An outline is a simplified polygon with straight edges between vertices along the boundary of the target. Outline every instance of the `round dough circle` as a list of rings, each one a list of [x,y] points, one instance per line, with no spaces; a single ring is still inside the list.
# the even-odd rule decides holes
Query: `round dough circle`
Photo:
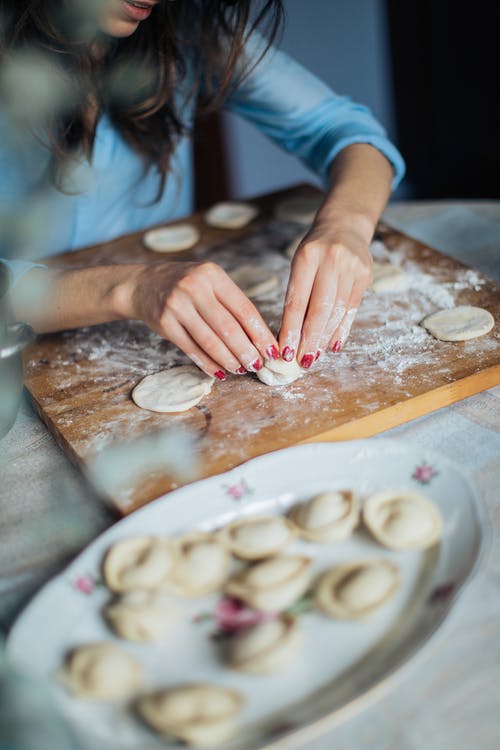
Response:
[[[153,229],[145,233],[143,240],[146,247],[153,251],[163,253],[175,252],[188,249],[195,245],[200,240],[200,235],[197,229],[193,225],[187,224],[180,224],[175,226]]]
[[[370,288],[377,293],[406,289],[408,285],[408,276],[403,270],[398,267],[391,264],[385,263],[373,262],[373,281]]]
[[[235,229],[242,228],[251,222],[258,215],[258,209],[254,206],[248,203],[228,202],[222,202],[214,205],[206,212],[205,217],[206,223],[212,226],[220,228]]]
[[[248,297],[257,297],[265,294],[275,289],[278,285],[279,278],[272,272],[267,269],[260,266],[243,265],[229,272],[229,276]]]
[[[436,338],[443,341],[464,341],[485,335],[493,328],[495,322],[491,313],[482,308],[471,306],[459,306],[454,308],[439,311],[426,317],[421,324]]]
[[[301,224],[308,225],[312,224],[317,212],[323,201],[323,196],[304,196],[300,197],[296,197],[284,200],[277,205],[275,211],[276,218],[283,221],[289,221]]]
[[[257,371],[257,376],[264,384],[272,386],[282,386],[290,384],[299,378],[304,374],[304,370],[300,366],[295,359],[290,362],[281,359],[276,360],[267,360],[261,370]]]
[[[146,376],[134,389],[132,393],[132,400],[141,408],[157,412],[179,412],[187,410],[197,404],[211,390],[214,379],[193,365],[181,365]]]

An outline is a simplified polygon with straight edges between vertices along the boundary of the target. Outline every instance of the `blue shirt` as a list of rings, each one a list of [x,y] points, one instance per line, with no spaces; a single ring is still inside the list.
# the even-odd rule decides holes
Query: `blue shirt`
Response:
[[[0,155],[0,213],[20,217],[23,230],[11,245],[3,238],[1,256],[17,260],[9,264],[13,275],[18,276],[31,266],[24,261],[115,239],[120,235],[179,218],[193,211],[193,187],[191,143],[187,137],[180,139],[174,152],[168,177],[160,200],[156,202],[159,174],[153,167],[145,175],[143,162],[116,130],[106,114],[98,122],[91,164],[83,157],[68,168],[64,193],[50,185],[41,195],[36,189],[37,181],[48,163],[50,153],[33,140],[26,150],[26,140],[7,132],[1,140]],[[226,102],[225,107],[252,122],[264,133],[284,149],[300,159],[326,182],[331,162],[340,150],[353,143],[368,143],[380,150],[394,167],[394,188],[404,175],[404,162],[382,127],[367,108],[335,93],[315,76],[285,53],[273,48],[261,59]],[[195,99],[181,90],[179,94],[185,121],[193,121]],[[256,34],[249,44],[249,55],[259,52],[261,41]],[[193,90],[186,80],[185,92]]]

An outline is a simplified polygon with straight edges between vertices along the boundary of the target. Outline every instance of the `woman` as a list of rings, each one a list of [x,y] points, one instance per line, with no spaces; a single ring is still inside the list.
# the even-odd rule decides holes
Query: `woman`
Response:
[[[63,93],[56,109],[31,128],[44,155],[32,161],[11,146],[3,149],[16,185],[44,184],[43,209],[54,218],[43,223],[51,246],[39,249],[38,256],[99,242],[154,224],[174,219],[190,211],[190,166],[189,133],[197,100],[206,111],[221,104],[253,121],[261,130],[316,171],[325,181],[326,197],[309,232],[294,257],[279,334],[276,339],[257,310],[220,267],[213,263],[172,262],[50,270],[10,264],[14,274],[24,273],[16,286],[15,313],[41,333],[126,318],[140,320],[184,351],[202,370],[224,381],[226,374],[259,370],[266,358],[295,358],[306,369],[325,349],[341,350],[371,275],[370,241],[391,189],[405,171],[401,157],[368,111],[333,92],[286,55],[267,45],[257,29],[265,24],[273,41],[283,12],[281,0],[257,3],[250,0],[94,0],[92,4],[66,0],[11,0],[1,52],[6,71],[19,53],[43,53]],[[38,165],[31,177],[23,175],[26,163]],[[93,15],[77,16],[90,5]],[[12,207],[12,182],[8,198]]]

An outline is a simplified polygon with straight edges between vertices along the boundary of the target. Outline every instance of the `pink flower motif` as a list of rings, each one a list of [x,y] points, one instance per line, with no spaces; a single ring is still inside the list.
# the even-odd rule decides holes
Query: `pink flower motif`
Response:
[[[422,484],[426,484],[430,482],[438,473],[431,465],[424,463],[416,467],[412,477],[414,479]]]
[[[250,609],[237,599],[230,597],[224,597],[217,603],[215,611],[215,619],[218,630],[226,634],[233,634],[242,629],[247,628],[259,623],[274,619],[275,615]]]
[[[88,595],[92,593],[95,587],[95,581],[89,574],[78,577],[74,582],[74,587],[79,591],[84,594]]]
[[[252,490],[248,486],[245,480],[243,479],[236,484],[231,486],[226,486],[226,491],[229,496],[233,499],[238,500],[248,494],[251,494]]]

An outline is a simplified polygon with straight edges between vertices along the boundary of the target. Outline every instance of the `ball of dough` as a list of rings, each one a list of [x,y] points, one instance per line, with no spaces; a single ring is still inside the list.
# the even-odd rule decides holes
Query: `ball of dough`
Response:
[[[408,284],[408,275],[398,267],[391,264],[385,263],[373,262],[373,280],[370,288],[377,293],[381,293],[391,291],[395,291],[407,288]]]
[[[463,341],[482,336],[488,333],[494,326],[494,318],[488,311],[482,308],[471,306],[459,306],[454,308],[443,310],[430,315],[424,319],[422,324],[435,338],[445,341]]]
[[[110,642],[99,642],[85,645],[75,649],[69,654],[61,674],[64,683],[76,696],[100,700],[112,700],[126,697],[139,687],[142,680],[142,667],[133,657],[116,645]]]
[[[187,224],[179,224],[179,225],[168,227],[162,227],[146,232],[143,238],[143,242],[147,248],[156,252],[164,253],[175,252],[191,248],[199,241],[200,235],[197,229],[193,225]]]
[[[249,297],[256,297],[261,296],[275,289],[278,285],[279,278],[272,272],[267,269],[260,266],[243,265],[231,271],[228,274],[237,286]]]
[[[132,400],[141,408],[157,412],[181,412],[189,409],[196,405],[211,390],[214,379],[193,365],[181,365],[145,377],[134,389],[132,393]]]
[[[205,213],[205,220],[207,224],[218,228],[237,229],[242,228],[251,222],[258,214],[258,210],[253,204],[233,202],[222,202],[214,205]]]
[[[304,374],[304,370],[299,365],[295,359],[288,363],[282,359],[274,360],[270,359],[265,361],[263,368],[256,373],[258,378],[267,385],[274,386],[282,386],[290,384],[299,378]]]

